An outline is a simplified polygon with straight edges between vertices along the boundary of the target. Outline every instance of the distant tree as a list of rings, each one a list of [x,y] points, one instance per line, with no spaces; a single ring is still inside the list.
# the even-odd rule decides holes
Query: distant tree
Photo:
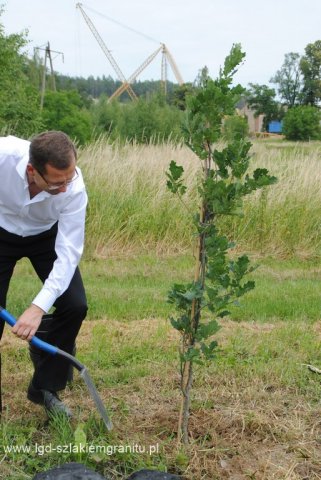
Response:
[[[200,69],[196,78],[194,81],[193,86],[197,88],[202,88],[202,87],[206,82],[209,78],[209,70],[207,66],[206,65],[201,69]]]
[[[84,99],[89,97],[97,99],[102,95],[106,95],[109,97],[122,83],[118,80],[114,80],[111,76],[105,77],[107,76],[97,77],[89,76],[88,78],[80,77],[72,77],[60,74],[58,74],[56,78],[57,90],[77,90]]]
[[[10,133],[27,138],[41,128],[41,121],[39,107],[39,97],[37,89],[30,83],[25,73],[25,68],[28,61],[27,56],[21,52],[27,43],[26,33],[6,35],[2,24],[0,24],[0,131],[3,133]],[[0,17],[3,12],[0,6]]]
[[[179,109],[182,110],[186,110],[186,103],[187,97],[193,93],[194,89],[193,85],[190,83],[184,83],[186,84],[174,86],[175,87],[172,92],[168,97],[168,99],[169,103],[175,106]]]
[[[301,106],[297,106],[288,110],[285,115],[283,121],[283,132],[287,140],[304,141],[321,139],[321,129],[320,125],[321,117],[321,112],[316,106],[303,105]]]
[[[53,129],[58,130],[62,130],[76,140],[81,144],[88,142],[91,138],[93,128],[91,115],[84,107],[83,101],[79,93],[71,90],[72,91],[62,91],[58,92],[48,91],[45,96],[42,118],[45,128],[49,130]]]
[[[87,78],[79,77],[71,77],[59,74],[56,77],[57,90],[77,90],[84,99],[88,97],[97,99],[102,95],[109,97],[120,87],[121,83],[119,80],[115,80],[110,76],[95,77],[91,76]],[[138,97],[144,97],[162,92],[164,88],[162,82],[159,80],[146,80],[142,81],[135,81],[133,84],[133,89]],[[168,81],[166,82],[167,96],[170,98],[176,86],[173,82]],[[131,99],[125,91],[117,100],[123,103],[127,103]]]
[[[303,75],[303,103],[307,105],[317,105],[321,98],[321,40],[308,44],[305,49],[305,55],[301,58],[300,65],[301,70]]]
[[[42,83],[43,71],[44,66],[42,60],[39,55],[39,53],[35,51],[33,58],[28,58],[24,66],[24,72],[27,77],[30,84],[33,85],[36,90],[40,92]]]
[[[297,104],[300,104],[302,100],[302,91],[303,85],[302,76],[300,68],[300,54],[293,52],[285,54],[284,62],[282,66],[271,79],[270,82],[276,84],[278,89],[278,93],[282,101],[290,108]]]
[[[282,112],[276,100],[276,93],[274,89],[269,87],[266,85],[262,85],[251,83],[249,85],[250,87],[247,92],[247,99],[248,105],[255,111],[255,116],[264,115],[263,125],[263,129],[267,131],[269,122],[273,120],[280,119],[282,115]]]
[[[95,130],[99,133],[107,133],[112,136],[116,128],[119,123],[119,119],[121,114],[121,109],[123,106],[116,100],[115,100],[108,104],[108,99],[106,95],[102,94],[99,99],[98,102],[93,104],[91,108],[91,112],[93,120]]]

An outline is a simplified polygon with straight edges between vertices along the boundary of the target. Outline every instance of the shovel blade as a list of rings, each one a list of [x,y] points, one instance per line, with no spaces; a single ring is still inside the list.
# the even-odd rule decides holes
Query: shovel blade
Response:
[[[100,397],[86,368],[85,367],[80,371],[80,375],[83,379],[86,384],[90,394],[95,404],[97,409],[101,416],[108,431],[112,430],[112,423],[110,419],[103,403]]]

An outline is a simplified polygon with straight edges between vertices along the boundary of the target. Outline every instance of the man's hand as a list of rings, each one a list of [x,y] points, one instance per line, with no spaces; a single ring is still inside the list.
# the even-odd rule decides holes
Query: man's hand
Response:
[[[16,323],[16,325],[12,328],[12,332],[21,338],[25,340],[30,341],[35,334],[41,322],[43,314],[45,313],[41,308],[31,303],[31,306],[21,315]]]

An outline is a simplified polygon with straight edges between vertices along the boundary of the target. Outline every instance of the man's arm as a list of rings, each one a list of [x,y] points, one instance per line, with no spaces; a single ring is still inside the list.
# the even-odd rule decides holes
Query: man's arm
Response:
[[[52,269],[41,290],[32,302],[46,312],[48,312],[58,297],[60,297],[68,287],[73,276],[76,268],[79,263],[83,251],[84,243],[85,217],[87,201],[86,191],[82,191],[73,199],[60,215],[58,223],[58,230],[55,245],[55,249],[57,256]]]
[[[85,190],[80,190],[72,199],[60,215],[58,223],[58,230],[55,245],[55,249],[57,256],[52,269],[41,290],[32,302],[32,303],[19,318],[12,332],[20,337],[29,341],[35,334],[41,322],[42,317],[44,313],[48,312],[58,297],[61,296],[68,287],[82,255],[84,243],[84,237],[85,217],[87,202],[87,196]]]

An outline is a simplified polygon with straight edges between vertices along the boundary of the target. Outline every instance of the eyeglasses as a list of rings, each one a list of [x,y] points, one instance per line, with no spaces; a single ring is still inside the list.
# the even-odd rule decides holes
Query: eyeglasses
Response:
[[[48,182],[44,176],[39,170],[35,169],[40,176],[45,182],[47,184],[48,190],[53,190],[58,189],[62,187],[68,186],[72,183],[77,179],[79,175],[76,169],[75,172],[75,173],[72,179],[62,182],[54,183]]]

